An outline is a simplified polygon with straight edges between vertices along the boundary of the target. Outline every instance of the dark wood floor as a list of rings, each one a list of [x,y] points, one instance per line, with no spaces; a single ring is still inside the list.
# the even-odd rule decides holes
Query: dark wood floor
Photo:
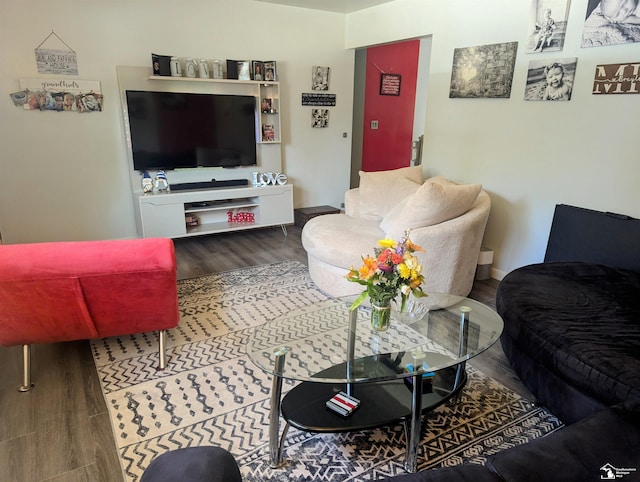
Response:
[[[16,388],[21,378],[21,352],[19,347],[0,347],[0,365],[3,373],[0,379],[0,480],[14,482],[116,482],[122,480],[121,472],[106,407],[87,341],[33,346],[32,367],[36,389],[27,393],[18,393]],[[210,236],[180,239],[175,241],[178,264],[178,278],[182,279],[249,266],[271,263],[289,259],[296,259],[306,264],[306,255],[300,244],[300,229],[290,225],[286,239],[279,228],[273,228]],[[509,366],[500,347],[498,343],[471,363],[488,375],[526,397],[531,398]],[[497,280],[475,282],[470,297],[494,307]]]

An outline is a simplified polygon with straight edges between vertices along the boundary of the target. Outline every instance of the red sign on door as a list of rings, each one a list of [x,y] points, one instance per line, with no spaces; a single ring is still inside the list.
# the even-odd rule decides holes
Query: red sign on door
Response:
[[[400,96],[401,75],[397,74],[382,74],[381,77],[380,91],[380,95],[385,95]]]

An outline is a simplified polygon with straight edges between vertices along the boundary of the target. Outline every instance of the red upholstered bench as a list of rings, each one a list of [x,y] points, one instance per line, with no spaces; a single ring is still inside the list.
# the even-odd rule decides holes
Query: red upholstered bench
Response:
[[[32,388],[30,372],[30,345],[35,344],[98,338],[159,330],[159,369],[165,369],[164,340],[165,330],[174,328],[179,320],[177,301],[176,261],[173,240],[161,238],[129,240],[61,242],[7,245],[0,246],[0,345],[9,346],[22,345],[24,362],[23,382],[18,390],[27,391]]]

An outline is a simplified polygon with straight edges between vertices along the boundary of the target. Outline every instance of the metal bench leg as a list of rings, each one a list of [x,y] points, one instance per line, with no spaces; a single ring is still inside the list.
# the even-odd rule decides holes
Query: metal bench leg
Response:
[[[31,381],[31,345],[24,344],[26,345],[22,345],[23,357],[23,376],[22,385],[18,386],[18,391],[23,392],[27,392],[33,389],[34,385]]]
[[[158,330],[159,346],[159,365],[157,370],[164,370],[166,366],[165,340],[165,336],[166,330]]]

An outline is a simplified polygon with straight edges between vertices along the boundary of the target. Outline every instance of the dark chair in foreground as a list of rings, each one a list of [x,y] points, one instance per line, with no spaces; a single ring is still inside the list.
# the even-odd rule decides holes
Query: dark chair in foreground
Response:
[[[242,480],[239,468],[233,456],[227,451],[219,447],[209,446],[192,447],[174,450],[160,455],[154,459],[142,475],[141,482],[241,482]]]

